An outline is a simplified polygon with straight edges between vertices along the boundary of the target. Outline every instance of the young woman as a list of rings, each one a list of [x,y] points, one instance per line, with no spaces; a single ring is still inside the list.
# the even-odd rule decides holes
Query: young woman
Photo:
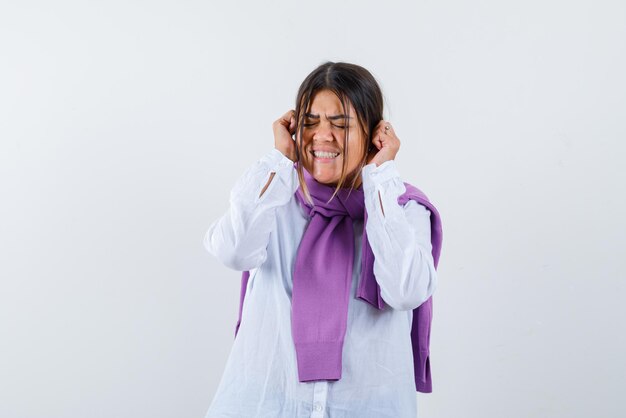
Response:
[[[414,418],[417,414],[416,391],[431,392],[428,343],[430,338],[431,298],[437,286],[437,265],[441,243],[441,223],[436,209],[419,189],[402,181],[394,161],[401,143],[389,121],[383,120],[383,95],[377,82],[367,70],[355,64],[325,62],[308,75],[298,90],[295,107],[273,123],[274,148],[246,171],[231,190],[229,211],[210,225],[203,242],[207,250],[228,267],[243,272],[239,317],[235,340],[220,383],[206,416],[216,418],[234,417],[373,417]]]

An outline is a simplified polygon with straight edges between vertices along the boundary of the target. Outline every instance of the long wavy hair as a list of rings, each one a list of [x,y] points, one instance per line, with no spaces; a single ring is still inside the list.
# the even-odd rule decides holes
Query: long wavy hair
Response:
[[[344,145],[344,155],[341,175],[334,192],[329,201],[350,181],[349,190],[353,190],[363,167],[365,166],[368,155],[373,146],[371,142],[371,136],[376,126],[383,118],[383,94],[378,82],[368,70],[358,65],[344,62],[334,62],[328,61],[315,68],[304,80],[300,86],[296,97],[295,118],[297,123],[296,148],[296,156],[298,161],[302,161],[303,150],[302,135],[305,113],[309,112],[312,99],[318,91],[327,89],[335,93],[342,103],[343,113],[348,115],[349,103],[351,103],[356,113],[358,127],[366,140],[361,149],[353,151],[348,150],[348,140],[349,130],[347,130]],[[352,173],[347,173],[348,152],[358,152],[361,156],[361,160],[357,169]],[[306,199],[312,206],[313,202],[305,182],[302,164],[298,163],[297,168],[299,182]]]

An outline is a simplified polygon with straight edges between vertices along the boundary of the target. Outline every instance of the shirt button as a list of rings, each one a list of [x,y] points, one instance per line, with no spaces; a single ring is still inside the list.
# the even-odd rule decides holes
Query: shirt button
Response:
[[[322,405],[318,404],[315,404],[314,409],[317,411],[322,411],[323,408]]]

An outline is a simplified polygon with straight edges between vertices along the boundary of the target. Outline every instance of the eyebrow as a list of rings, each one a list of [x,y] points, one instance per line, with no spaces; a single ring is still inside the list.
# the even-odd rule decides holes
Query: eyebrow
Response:
[[[352,119],[352,117],[349,117],[343,114],[341,114],[339,115],[330,116],[326,117],[330,120],[345,119]],[[320,116],[315,114],[309,113],[305,113],[305,117],[316,119],[318,119],[321,117]]]

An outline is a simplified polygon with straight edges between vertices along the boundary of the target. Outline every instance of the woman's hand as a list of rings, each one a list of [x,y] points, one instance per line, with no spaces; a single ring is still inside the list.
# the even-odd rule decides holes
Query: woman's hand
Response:
[[[296,152],[295,141],[292,135],[296,132],[295,110],[291,109],[274,122],[272,126],[273,128],[275,143],[275,148],[282,152],[288,158],[295,162],[296,160]]]
[[[400,141],[390,123],[382,119],[375,127],[372,137],[372,144],[373,146],[368,155],[367,160],[367,164],[374,162],[378,166],[387,161],[395,159],[395,158],[400,146]],[[389,126],[389,129],[385,130],[385,126]]]

